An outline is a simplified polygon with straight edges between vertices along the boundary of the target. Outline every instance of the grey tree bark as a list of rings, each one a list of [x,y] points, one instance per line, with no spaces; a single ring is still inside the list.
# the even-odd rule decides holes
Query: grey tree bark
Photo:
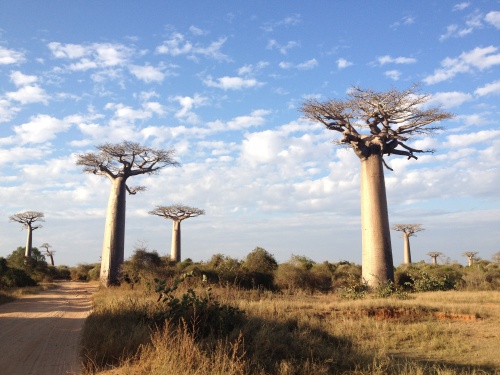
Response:
[[[181,260],[181,221],[179,220],[173,220],[172,238],[171,249],[171,259],[175,261],[176,262],[180,262]]]
[[[431,150],[420,150],[406,144],[414,135],[429,135],[442,128],[430,124],[453,117],[450,113],[442,111],[438,108],[422,109],[422,105],[431,98],[427,95],[420,95],[417,91],[418,84],[402,92],[394,89],[384,92],[377,92],[354,87],[349,91],[347,100],[329,100],[322,102],[312,99],[306,101],[300,109],[304,114],[306,119],[323,124],[328,129],[341,133],[343,137],[335,142],[351,148],[361,161],[361,197],[363,281],[372,287],[387,281],[394,281],[393,263],[384,175],[382,165],[391,170],[384,159],[384,155],[400,155],[417,160],[416,153],[434,152]],[[365,134],[360,132],[366,130]]]

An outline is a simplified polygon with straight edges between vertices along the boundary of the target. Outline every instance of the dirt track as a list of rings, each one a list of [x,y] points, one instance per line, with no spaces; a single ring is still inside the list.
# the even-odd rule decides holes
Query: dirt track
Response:
[[[78,345],[82,326],[91,308],[90,296],[96,286],[87,283],[71,282],[61,282],[57,288],[48,290],[36,295],[26,296],[11,303],[0,305],[0,375],[45,375],[80,374],[80,366],[78,356]]]

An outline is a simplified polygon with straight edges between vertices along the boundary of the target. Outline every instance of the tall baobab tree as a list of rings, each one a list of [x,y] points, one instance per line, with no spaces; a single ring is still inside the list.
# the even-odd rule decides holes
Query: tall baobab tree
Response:
[[[45,248],[45,253],[49,256],[50,260],[52,266],[54,266],[54,259],[53,254],[54,256],[55,251],[51,250],[48,250],[52,247],[51,245],[47,243],[44,243],[40,246],[43,248]]]
[[[462,255],[468,258],[468,265],[470,268],[473,264],[473,261],[478,253],[479,252],[475,252],[471,251],[469,252],[464,252]]]
[[[412,264],[411,255],[409,237],[417,235],[414,234],[425,229],[419,224],[396,224],[391,228],[396,231],[401,231],[404,241],[404,264]]]
[[[165,167],[179,165],[173,158],[174,150],[166,150],[150,148],[131,142],[125,141],[118,144],[104,144],[96,146],[97,152],[90,152],[78,155],[76,164],[83,166],[83,172],[106,176],[111,182],[111,189],[108,202],[102,251],[100,278],[102,284],[106,286],[118,283],[119,269],[124,259],[125,224],[126,204],[126,192],[133,195],[146,189],[142,186],[132,187],[127,186],[127,179],[138,175],[153,174]]]
[[[149,212],[149,214],[159,216],[173,220],[172,240],[171,247],[171,258],[173,261],[180,262],[181,258],[181,221],[193,217],[205,214],[204,210],[179,204],[166,206],[158,206],[153,210]]]
[[[10,222],[16,222],[22,224],[27,231],[27,238],[25,252],[25,257],[31,257],[32,253],[32,232],[37,229],[41,228],[43,226],[40,224],[35,224],[38,222],[43,222],[44,215],[42,212],[32,211],[25,211],[27,212],[20,213],[10,216]]]
[[[443,255],[441,252],[430,252],[426,254],[431,257],[432,261],[433,266],[434,265],[437,265],[437,258]]]
[[[430,135],[443,128],[433,123],[451,118],[452,114],[443,111],[438,107],[424,109],[423,105],[430,99],[430,95],[419,94],[417,84],[401,92],[395,89],[382,92],[354,87],[349,91],[347,100],[328,100],[322,103],[313,98],[305,101],[300,109],[309,120],[323,124],[328,129],[341,133],[342,137],[336,143],[352,148],[361,161],[361,213],[362,235],[362,278],[371,286],[390,280],[394,280],[393,262],[383,166],[392,170],[384,160],[384,156],[399,155],[412,159],[417,159],[416,153],[433,153],[433,150],[419,150],[407,144],[413,137]]]

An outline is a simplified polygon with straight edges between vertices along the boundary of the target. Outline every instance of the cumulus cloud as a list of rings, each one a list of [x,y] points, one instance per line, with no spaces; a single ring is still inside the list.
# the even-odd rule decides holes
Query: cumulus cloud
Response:
[[[211,76],[208,76],[203,82],[206,86],[219,88],[225,90],[240,90],[245,88],[249,88],[258,87],[262,86],[265,83],[260,82],[253,78],[246,79],[241,77],[234,77],[226,76],[218,78],[214,81]]]
[[[343,69],[348,67],[352,65],[353,65],[353,63],[343,58],[339,58],[336,62],[337,62],[337,68],[339,69]]]
[[[309,70],[314,68],[319,65],[318,64],[317,60],[315,58],[296,64],[294,64],[290,62],[280,62],[278,66],[282,69],[292,69],[305,70]]]
[[[259,109],[251,112],[250,115],[238,116],[226,122],[219,120],[214,121],[207,124],[208,128],[215,131],[236,130],[246,129],[252,127],[260,126],[264,124],[266,119],[265,117],[271,112],[267,110]]]
[[[25,58],[23,53],[15,50],[0,47],[0,65],[18,64],[24,62]]]
[[[484,142],[489,141],[500,138],[500,130],[485,130],[477,132],[465,134],[455,135],[449,135],[445,144],[447,147],[458,148],[471,146],[471,145]]]
[[[276,40],[272,39],[273,40],[269,40],[269,41],[266,48],[271,50],[276,49],[282,54],[286,55],[290,49],[295,48],[300,46],[299,42],[293,41],[289,41],[285,44],[283,45],[277,42]]]
[[[385,55],[377,58],[378,62],[380,65],[384,65],[389,63],[398,64],[412,64],[417,62],[418,61],[414,58],[404,57],[398,57],[394,58],[389,55]]]
[[[442,92],[433,94],[429,100],[426,104],[426,106],[442,106],[445,108],[451,108],[459,106],[468,101],[473,100],[473,96],[469,94],[455,91],[456,92]]]
[[[479,96],[483,96],[493,94],[500,94],[500,79],[496,81],[492,82],[481,87],[475,90],[475,94]]]
[[[489,23],[495,27],[495,28],[500,29],[500,11],[490,11],[492,12],[487,13],[485,17],[485,21]]]
[[[129,62],[135,50],[122,44],[104,43],[82,44],[64,44],[57,42],[52,42],[47,45],[54,57],[72,61],[77,60],[68,66],[69,70],[82,71],[98,68],[106,68],[118,66],[122,66]]]
[[[10,78],[14,85],[18,86],[23,86],[32,84],[36,82],[37,82],[38,78],[36,76],[30,75],[26,75],[19,71],[14,71],[10,73]]]
[[[14,127],[14,131],[21,144],[36,143],[44,143],[53,139],[57,136],[57,134],[68,130],[72,124],[67,121],[58,119],[54,117],[46,115],[38,115],[34,117],[27,123]]]
[[[204,46],[197,42],[188,40],[183,34],[176,32],[171,34],[169,38],[156,48],[156,53],[161,54],[166,54],[172,56],[186,55],[192,58],[196,58],[200,56],[222,61],[229,61],[230,59],[227,55],[221,52],[222,47],[228,38],[219,38],[218,40],[211,42],[208,46]]]
[[[130,65],[129,68],[130,72],[137,78],[147,83],[157,82],[159,83],[163,81],[165,77],[165,73],[163,72],[164,68],[163,66],[156,67],[149,65],[137,66],[139,65]]]
[[[23,86],[18,90],[14,92],[10,92],[6,93],[6,97],[12,100],[20,102],[21,104],[38,103],[48,104],[50,98],[48,94],[46,93],[44,89],[36,85],[30,86]]]
[[[178,102],[181,106],[181,109],[175,113],[175,117],[180,119],[184,119],[190,123],[198,123],[199,119],[197,115],[191,110],[193,109],[206,104],[208,99],[207,97],[204,97],[196,93],[193,97],[185,96],[175,96],[169,100]]]
[[[293,26],[297,25],[301,23],[301,16],[298,14],[293,14],[295,15],[288,16],[280,20],[272,22],[268,22],[262,26],[262,29],[267,32],[271,32],[280,27],[286,27]]]
[[[429,85],[441,82],[452,78],[461,73],[467,73],[472,72],[476,69],[481,71],[500,64],[500,53],[497,53],[498,48],[493,46],[489,46],[487,47],[479,47],[467,52],[463,52],[458,58],[445,58],[441,63],[441,68],[435,70],[433,74],[425,77],[423,81]]]
[[[397,70],[391,70],[384,72],[384,75],[393,80],[398,81],[401,76],[401,72]]]

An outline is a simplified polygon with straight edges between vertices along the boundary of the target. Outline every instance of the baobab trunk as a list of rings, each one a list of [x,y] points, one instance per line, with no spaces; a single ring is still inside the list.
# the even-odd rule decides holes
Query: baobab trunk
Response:
[[[380,283],[388,281],[394,281],[394,275],[390,231],[385,185],[382,161],[382,157],[377,153],[372,153],[369,157],[361,159],[361,214],[362,236],[362,278],[370,287],[375,287]]]
[[[411,259],[411,255],[410,246],[409,237],[408,233],[403,233],[404,241],[404,264],[410,264],[412,263]]]
[[[32,230],[31,226],[27,226],[27,238],[25,252],[25,257],[31,257],[32,253],[32,234],[33,228]]]
[[[118,283],[119,269],[124,260],[125,226],[126,200],[126,179],[121,177],[117,177],[111,181],[112,185],[108,202],[102,251],[100,278],[102,284],[108,286]]]
[[[176,262],[180,262],[181,258],[181,221],[179,220],[173,220],[172,240],[171,249],[171,260],[175,261]]]

